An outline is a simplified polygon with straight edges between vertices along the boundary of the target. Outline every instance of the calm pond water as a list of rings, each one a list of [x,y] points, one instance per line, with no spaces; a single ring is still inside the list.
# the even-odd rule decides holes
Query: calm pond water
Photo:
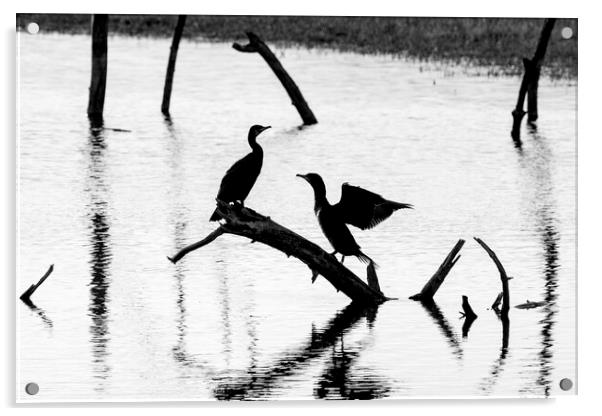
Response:
[[[18,243],[17,292],[24,290],[54,264],[55,271],[34,296],[35,309],[17,302],[17,394],[20,401],[71,400],[129,400],[398,398],[409,396],[543,396],[575,393],[560,391],[559,380],[576,377],[576,272],[576,84],[542,79],[540,86],[540,119],[537,131],[523,130],[523,147],[514,147],[508,131],[520,79],[471,76],[458,67],[426,69],[419,63],[383,57],[276,47],[275,51],[301,88],[320,124],[299,130],[300,118],[276,78],[258,55],[237,53],[226,43],[183,42],[180,47],[172,101],[172,121],[167,123],[159,111],[170,40],[110,37],[105,122],[106,130],[91,132],[86,115],[91,40],[86,36],[19,34]],[[274,126],[259,138],[265,152],[264,169],[246,204],[331,251],[314,217],[312,189],[294,174],[316,171],[323,175],[331,203],[339,200],[341,183],[347,181],[416,207],[399,212],[371,231],[351,230],[366,253],[379,263],[380,286],[386,295],[399,298],[370,311],[358,311],[322,277],[312,285],[308,268],[297,260],[243,238],[225,235],[173,266],[165,257],[210,233],[216,226],[208,221],[222,174],[235,160],[247,153],[246,132],[255,123]],[[503,349],[502,324],[489,308],[501,288],[498,272],[486,253],[471,238],[480,236],[496,251],[510,276],[512,306],[529,301],[546,301],[543,307],[526,310],[511,308],[508,347]],[[437,308],[429,310],[406,298],[419,291],[459,238],[467,239],[461,258],[436,296]],[[462,295],[467,295],[478,317],[464,338],[459,313]],[[26,396],[23,385],[33,380],[41,386],[38,396]],[[362,278],[366,269],[356,258],[344,262]]]

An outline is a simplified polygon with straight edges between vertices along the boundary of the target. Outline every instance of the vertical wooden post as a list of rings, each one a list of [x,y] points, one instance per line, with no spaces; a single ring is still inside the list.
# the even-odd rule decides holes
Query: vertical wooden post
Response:
[[[171,96],[173,81],[173,77],[175,70],[177,56],[179,45],[182,35],[186,20],[186,15],[179,15],[177,23],[175,28],[171,46],[165,81],[161,110],[164,115],[169,115],[170,100]]]
[[[545,20],[535,53],[531,61],[532,61],[533,67],[528,86],[527,94],[528,116],[528,122],[532,123],[536,121],[538,117],[537,95],[538,91],[538,83],[540,76],[541,69],[549,41],[556,19],[550,18]]]
[[[513,123],[511,135],[515,142],[520,144],[520,131],[522,119],[526,113],[524,107],[525,96],[527,96],[528,116],[528,123],[534,123],[538,117],[537,101],[538,83],[542,65],[551,33],[556,19],[551,18],[545,20],[535,53],[531,59],[523,58],[524,72],[515,109],[512,111]]]
[[[303,121],[304,125],[309,125],[316,124],[317,120],[303,96],[299,88],[270,49],[258,36],[251,32],[246,32],[250,44],[244,45],[235,43],[231,46],[239,52],[256,52],[261,55],[280,81],[287,92]]]
[[[106,87],[107,57],[108,14],[96,14],[92,16],[92,65],[91,80],[89,90],[88,117],[92,120],[102,120]]]
[[[520,143],[520,133],[522,120],[526,113],[524,110],[524,103],[528,88],[528,84],[529,74],[531,66],[531,62],[527,58],[523,58],[524,73],[519,91],[517,102],[515,109],[511,112],[513,119],[513,124],[511,132],[511,136],[516,143]]]

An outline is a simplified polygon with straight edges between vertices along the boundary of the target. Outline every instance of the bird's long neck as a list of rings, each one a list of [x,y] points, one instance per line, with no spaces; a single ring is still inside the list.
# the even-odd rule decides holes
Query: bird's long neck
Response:
[[[248,142],[253,151],[253,153],[262,155],[263,153],[262,147],[257,143],[255,135],[250,133],[248,137]]]
[[[326,197],[326,191],[325,187],[323,183],[317,184],[311,184],[314,191],[314,196],[315,200],[314,205],[314,210],[316,214],[323,208],[330,206],[330,205]]]

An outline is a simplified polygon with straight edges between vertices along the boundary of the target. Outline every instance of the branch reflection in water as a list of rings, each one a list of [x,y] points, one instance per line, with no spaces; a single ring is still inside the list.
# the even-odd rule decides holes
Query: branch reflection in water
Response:
[[[331,319],[322,330],[318,331],[313,330],[305,343],[295,350],[283,353],[282,358],[270,365],[261,368],[251,369],[243,376],[215,380],[217,384],[214,390],[214,396],[221,400],[231,400],[266,399],[274,395],[276,389],[282,388],[282,382],[284,378],[291,377],[307,368],[312,361],[321,358],[327,350],[333,346],[364,317],[369,313],[370,309],[364,306],[351,303]],[[357,383],[351,390],[355,395],[369,394],[375,397],[384,397],[389,390],[385,383],[379,384],[382,380],[376,377],[371,377],[375,382],[363,387],[361,382]],[[340,378],[335,382],[343,386],[351,376],[348,372],[343,372],[345,378]],[[327,381],[327,377],[323,375],[322,382]],[[359,356],[359,350],[354,353]]]
[[[433,319],[436,324],[440,329],[442,333],[445,337],[455,357],[459,359],[463,358],[463,350],[457,336],[451,326],[434,300],[430,300],[428,301],[420,301],[420,303]]]
[[[480,389],[487,394],[490,394],[495,386],[502,372],[508,356],[509,348],[509,343],[510,321],[507,316],[503,316],[499,310],[494,310],[502,325],[502,344],[500,350],[499,356],[495,361],[491,368],[489,375],[482,383]]]
[[[355,399],[364,400],[380,398],[389,395],[392,390],[391,383],[372,369],[364,367],[358,367],[356,363],[364,350],[373,344],[373,329],[378,308],[370,308],[365,311],[369,331],[368,337],[355,345],[345,347],[344,334],[340,336],[339,346],[335,343],[326,366],[319,378],[318,385],[314,390],[314,397],[321,399]]]
[[[25,299],[27,300],[23,300],[23,303],[34,313],[38,315],[46,327],[50,329],[53,327],[53,321],[48,317],[43,309],[36,306],[30,299]]]

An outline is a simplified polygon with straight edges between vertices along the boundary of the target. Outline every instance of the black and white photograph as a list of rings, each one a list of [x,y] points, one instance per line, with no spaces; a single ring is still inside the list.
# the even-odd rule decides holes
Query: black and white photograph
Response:
[[[432,398],[551,398],[577,394],[577,109],[579,24],[577,17],[548,15],[544,7],[539,17],[469,17],[222,14],[16,13],[16,375],[16,403],[85,402],[369,400]]]

